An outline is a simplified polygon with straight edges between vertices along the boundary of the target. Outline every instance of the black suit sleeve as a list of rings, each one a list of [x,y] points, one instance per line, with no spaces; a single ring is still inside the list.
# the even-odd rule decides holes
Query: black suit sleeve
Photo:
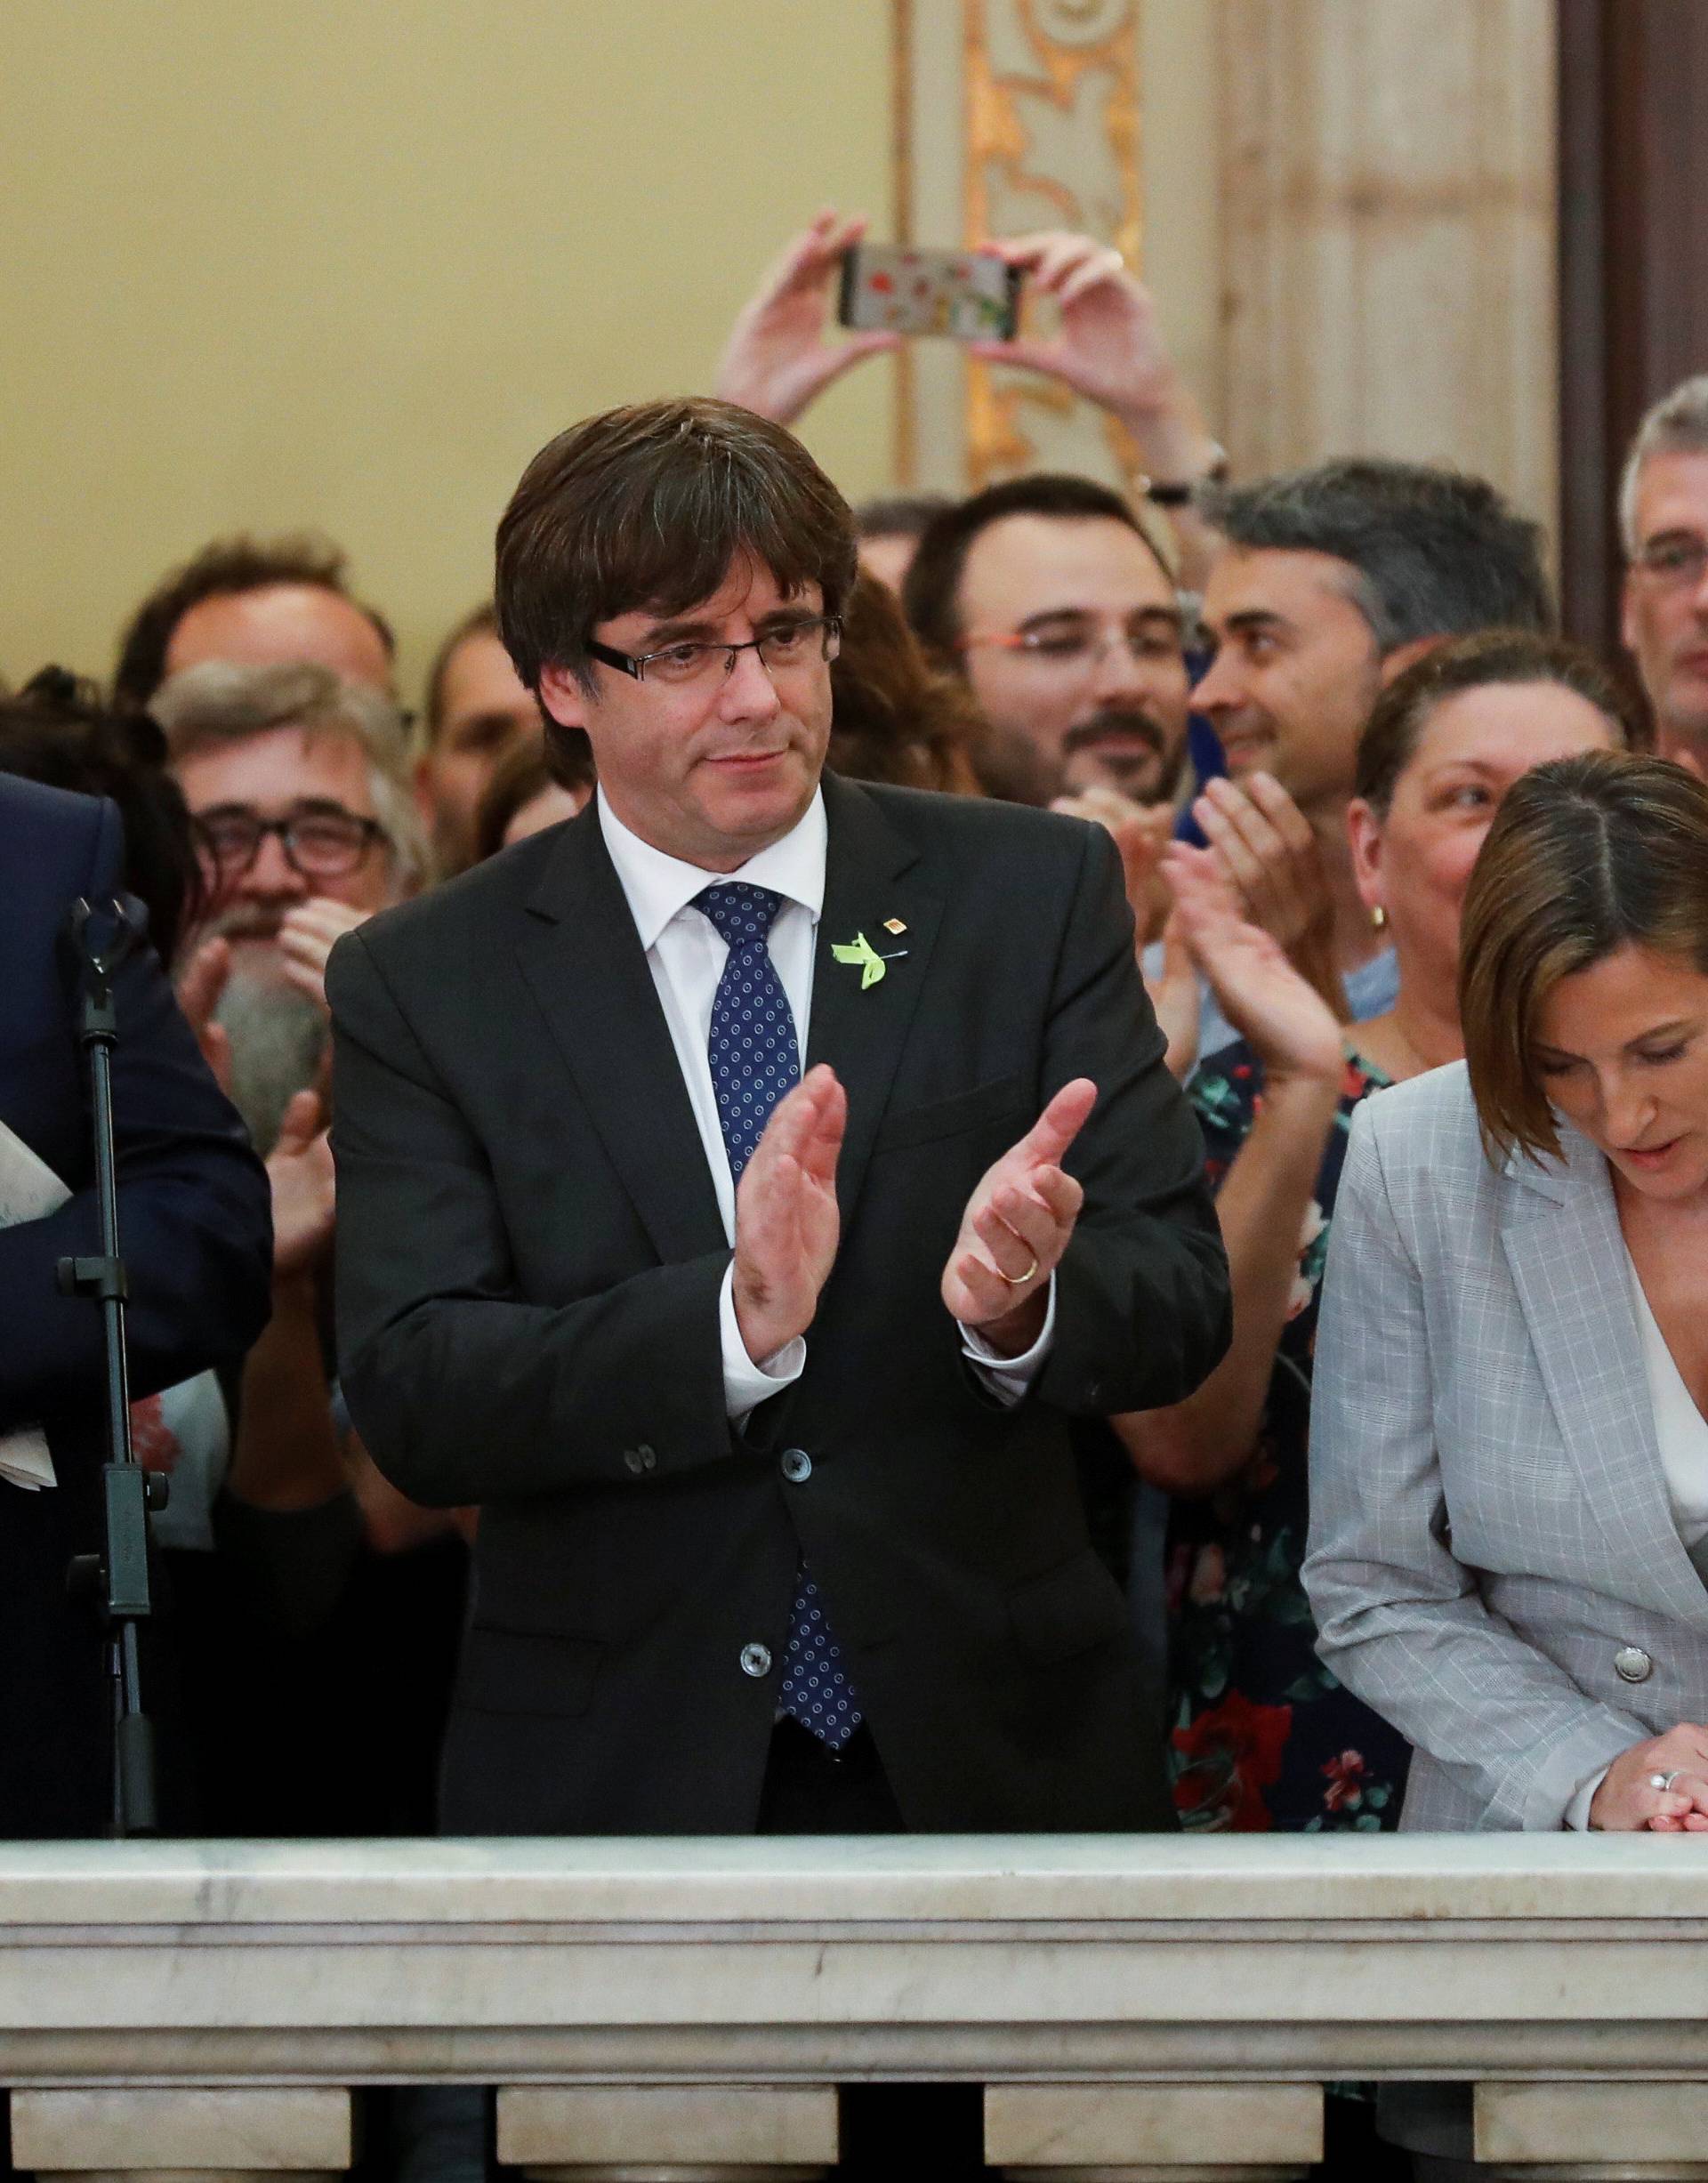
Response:
[[[1090,826],[1076,900],[1063,938],[1044,1049],[1043,1085],[1049,1093],[1081,1075],[1098,1083],[1098,1104],[1065,1163],[1086,1189],[1085,1206],[1059,1271],[1054,1345],[1035,1386],[1037,1398],[1075,1415],[1102,1415],[1178,1403],[1199,1384],[1225,1353],[1232,1333],[1229,1271],[1204,1171],[1203,1139],[1189,1108],[1164,1063],[1165,1046],[1139,973],[1118,855],[1105,828]]]
[[[442,1086],[359,931],[339,940],[326,970],[335,1043],[334,1152],[338,1176],[337,1289],[342,1386],[354,1422],[376,1464],[403,1492],[424,1505],[453,1505],[634,1478],[625,1456],[647,1447],[659,1470],[681,1470],[729,1458],[732,1444],[725,1407],[717,1304],[729,1251],[648,1269],[594,1294],[553,1306],[519,1298],[498,1193],[479,1138]]]
[[[131,955],[114,979],[118,1035],[112,1064],[120,1243],[130,1281],[126,1326],[133,1393],[144,1396],[243,1355],[266,1324],[270,1300],[271,1232],[268,1180],[233,1110],[214,1084],[157,958],[146,947]],[[60,1295],[55,1273],[60,1257],[97,1254],[101,1247],[96,1192],[90,1182],[51,1216],[0,1230],[0,1433],[87,1406],[103,1375],[101,1315],[90,1301]],[[98,906],[112,899],[118,884],[123,836],[112,805],[100,805],[85,871],[71,874],[67,905],[79,894]],[[78,1000],[74,963],[67,957],[64,1018],[53,1034],[69,1042],[77,1037]]]

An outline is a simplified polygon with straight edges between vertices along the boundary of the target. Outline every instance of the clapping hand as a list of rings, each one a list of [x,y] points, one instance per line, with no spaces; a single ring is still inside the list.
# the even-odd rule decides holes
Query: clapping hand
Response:
[[[867,223],[862,216],[844,220],[827,207],[782,252],[736,320],[716,375],[717,395],[784,425],[792,423],[828,384],[863,358],[898,347],[898,336],[886,332],[866,333],[834,342],[825,339],[830,301],[843,253],[864,236]]]
[[[327,958],[337,939],[365,922],[370,913],[326,898],[314,898],[294,907],[283,917],[277,939],[286,979],[329,1014],[325,991],[325,972]]]
[[[176,1000],[221,1090],[230,1096],[232,1066],[229,1033],[213,1019],[231,972],[230,944],[223,938],[210,938],[196,948],[176,985]]]
[[[1209,981],[1227,1019],[1263,1060],[1268,1081],[1304,1078],[1339,1084],[1345,1060],[1340,1022],[1325,1002],[1293,963],[1277,938],[1252,922],[1224,877],[1215,852],[1175,842],[1165,854],[1162,865],[1176,904],[1173,918],[1195,963]]]
[[[1161,858],[1173,834],[1175,814],[1171,803],[1142,804],[1106,785],[1090,785],[1075,793],[1054,798],[1051,810],[1103,826],[1112,837],[1122,858],[1124,890],[1133,914],[1140,946],[1144,946],[1158,931],[1168,912],[1168,895],[1160,877]]]
[[[1237,782],[1221,777],[1209,782],[1191,808],[1223,878],[1251,922],[1271,935],[1329,1005],[1343,1014],[1345,1000],[1333,959],[1333,908],[1318,844],[1311,827],[1288,793],[1271,775],[1259,769]]]
[[[1092,1110],[1097,1095],[1095,1083],[1079,1077],[1059,1090],[1027,1135],[987,1170],[971,1196],[943,1276],[941,1293],[950,1313],[1001,1354],[1017,1357],[1031,1347],[1043,1329],[1049,1279],[1070,1241],[1084,1200],[1084,1189],[1059,1164]]]
[[[841,1228],[834,1180],[846,1123],[846,1093],[828,1064],[816,1066],[775,1108],[737,1186],[733,1299],[737,1320],[748,1357],[760,1365],[808,1329],[835,1256]]]
[[[335,1177],[322,1100],[316,1092],[307,1089],[294,1095],[285,1109],[277,1141],[266,1162],[272,1204],[275,1281],[287,1280],[313,1269],[333,1240],[335,1201]]]

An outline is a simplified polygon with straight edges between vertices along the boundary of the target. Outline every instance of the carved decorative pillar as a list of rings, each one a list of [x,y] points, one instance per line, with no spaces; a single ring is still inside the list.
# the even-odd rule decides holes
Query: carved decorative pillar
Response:
[[[896,126],[898,230],[902,239],[943,248],[1044,229],[1074,229],[1113,243],[1137,269],[1142,247],[1139,0],[897,0]],[[1068,469],[1121,483],[1132,470],[1117,426],[1062,388],[971,361],[950,342],[910,342],[902,353],[898,409],[897,475],[915,483],[958,492],[1028,468]]]
[[[1555,12],[1553,0],[1223,0],[1219,14],[1226,331],[1224,432],[1238,475],[1248,478],[1341,452],[1450,463],[1486,475],[1551,529],[1558,503],[1555,146]]]

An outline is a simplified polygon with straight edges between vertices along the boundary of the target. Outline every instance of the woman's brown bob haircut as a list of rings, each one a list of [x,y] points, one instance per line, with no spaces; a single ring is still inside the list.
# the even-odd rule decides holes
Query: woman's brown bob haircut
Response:
[[[590,693],[596,684],[585,645],[599,624],[640,608],[664,617],[680,615],[713,595],[743,554],[769,571],[786,598],[817,584],[827,616],[840,615],[856,574],[857,551],[850,509],[834,486],[788,431],[739,407],[707,399],[681,399],[616,408],[576,425],[553,440],[529,463],[497,528],[495,596],[499,631],[522,682],[536,693],[544,667],[572,672]]]
[[[1488,1157],[1497,1165],[1518,1149],[1535,1160],[1559,1154],[1559,1132],[1532,1051],[1540,1012],[1554,987],[1630,944],[1684,959],[1708,975],[1708,784],[1679,767],[1652,756],[1608,752],[1553,761],[1524,776],[1509,789],[1473,869],[1463,913],[1459,995],[1470,1079]]]
[[[1414,758],[1430,719],[1439,705],[1472,689],[1497,686],[1555,684],[1575,694],[1606,716],[1615,739],[1623,746],[1633,739],[1633,721],[1617,687],[1587,652],[1563,640],[1524,629],[1496,629],[1433,648],[1389,684],[1380,696],[1358,742],[1355,768],[1355,794],[1385,818],[1398,782]]]

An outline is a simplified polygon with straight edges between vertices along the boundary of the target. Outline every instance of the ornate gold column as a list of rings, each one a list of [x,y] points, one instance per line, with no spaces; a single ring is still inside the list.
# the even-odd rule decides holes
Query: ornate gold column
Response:
[[[1139,0],[897,0],[897,193],[898,233],[923,246],[950,246],[1050,228],[1075,229],[1115,244],[1136,268],[1142,248]],[[1032,467],[1074,470],[1120,481],[1129,471],[1115,428],[1097,411],[1049,383],[966,359],[946,342],[912,343],[903,359],[898,413],[898,473],[906,479],[955,490]]]

